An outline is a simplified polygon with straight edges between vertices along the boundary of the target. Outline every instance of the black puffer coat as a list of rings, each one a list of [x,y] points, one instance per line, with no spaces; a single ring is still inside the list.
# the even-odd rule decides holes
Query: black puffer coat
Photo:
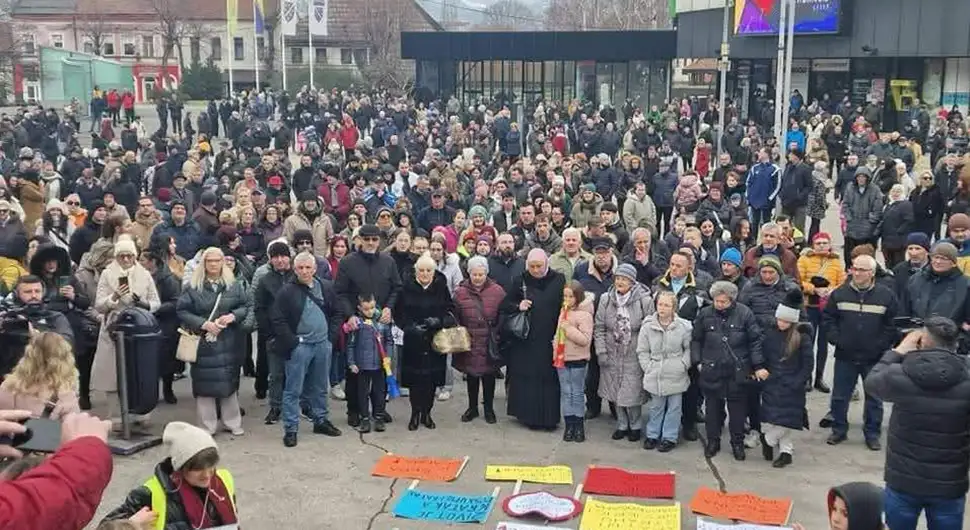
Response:
[[[933,497],[951,499],[966,495],[969,486],[968,473],[970,466],[970,382],[966,359],[948,351],[933,349],[910,352],[904,356],[892,351],[887,352],[872,369],[865,381],[865,392],[877,398],[894,404],[889,426],[886,464],[884,476],[887,486],[902,493],[923,498]]]
[[[924,319],[933,316],[940,316],[948,318],[959,325],[970,320],[970,279],[963,274],[959,268],[955,267],[945,273],[937,273],[929,266],[922,269],[909,279],[906,292],[900,310],[900,314]]]
[[[712,393],[733,393],[738,391],[742,378],[751,374],[754,370],[764,367],[765,362],[762,351],[763,332],[751,310],[746,306],[736,302],[725,311],[718,311],[713,306],[706,306],[699,311],[693,325],[691,348],[691,365],[700,365],[700,376],[699,383],[702,390]]]
[[[209,284],[199,288],[188,288],[182,292],[176,306],[177,314],[182,326],[189,331],[200,332],[202,324],[206,321],[211,313],[219,292],[223,293],[213,320],[231,312],[236,320],[220,333],[215,342],[207,342],[204,332],[199,344],[197,360],[191,367],[192,390],[194,397],[226,398],[238,391],[240,375],[239,350],[244,347],[245,334],[243,324],[252,308],[250,297],[242,282],[236,281],[226,287],[215,284]]]
[[[748,307],[758,320],[759,325],[766,329],[775,325],[775,312],[779,304],[784,300],[787,293],[800,288],[786,278],[780,278],[774,285],[767,285],[758,277],[754,277],[739,294],[738,302]]]
[[[400,384],[405,387],[430,385],[440,386],[445,384],[446,363],[447,357],[433,350],[431,343],[434,334],[442,328],[456,326],[455,307],[450,294],[445,276],[441,273],[436,271],[430,287],[425,288],[418,283],[416,279],[410,278],[404,283],[401,295],[392,311],[395,322],[404,331],[404,342],[400,356],[401,376]]]
[[[787,356],[787,334],[774,325],[765,329],[764,340],[762,348],[765,359],[765,367],[770,375],[762,384],[762,406],[760,414],[761,421],[796,430],[802,430],[806,400],[804,389],[805,384],[812,376],[814,364],[812,329],[809,324],[800,323],[794,332],[800,334],[799,348],[791,354]]]
[[[914,207],[908,200],[902,200],[886,205],[878,230],[881,237],[881,241],[883,249],[896,250],[905,248],[908,234],[914,230]]]

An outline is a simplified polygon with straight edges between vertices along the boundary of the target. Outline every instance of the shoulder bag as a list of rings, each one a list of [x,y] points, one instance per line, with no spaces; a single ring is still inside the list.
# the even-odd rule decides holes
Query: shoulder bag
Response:
[[[721,324],[719,323],[718,328],[721,335],[721,340],[725,350],[729,354],[732,359],[734,364],[733,377],[734,382],[739,385],[746,385],[754,382],[752,371],[745,368],[730,346],[729,339]]]
[[[505,325],[505,330],[514,337],[520,340],[526,340],[531,332],[530,317],[530,310],[518,312],[507,319]],[[522,290],[523,296],[523,300],[527,299],[527,289],[523,282]]]
[[[184,362],[192,363],[196,362],[201,337],[201,333],[193,333],[188,331],[181,327],[178,328],[179,340],[176,355],[177,359]],[[211,312],[206,321],[207,322],[212,320],[217,310],[223,293],[219,293]]]

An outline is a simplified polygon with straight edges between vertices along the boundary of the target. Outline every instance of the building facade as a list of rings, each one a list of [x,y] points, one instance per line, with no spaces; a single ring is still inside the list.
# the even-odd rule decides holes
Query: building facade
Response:
[[[963,0],[819,0],[804,2],[799,0],[796,19],[796,35],[793,48],[792,86],[806,96],[806,101],[828,94],[833,100],[848,96],[859,105],[875,100],[884,104],[884,124],[895,128],[905,118],[912,102],[917,98],[931,107],[959,105],[965,113],[970,102],[970,36],[966,27],[970,19],[970,2]],[[730,47],[731,69],[728,88],[745,107],[757,92],[774,92],[777,51],[777,25],[779,0],[764,2],[736,0],[730,19]],[[716,57],[719,53],[722,35],[724,0],[678,0],[677,5],[677,55],[684,58]],[[759,5],[769,10],[756,11]]]

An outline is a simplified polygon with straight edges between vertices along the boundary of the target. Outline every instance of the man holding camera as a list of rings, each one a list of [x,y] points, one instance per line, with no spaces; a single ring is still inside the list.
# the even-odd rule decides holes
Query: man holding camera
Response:
[[[4,302],[0,309],[0,332],[6,340],[0,341],[0,379],[6,376],[14,367],[23,355],[31,330],[52,331],[60,335],[73,344],[74,336],[68,319],[61,313],[48,309],[44,301],[44,285],[42,279],[33,275],[26,275],[19,279],[14,289],[13,297]]]
[[[890,422],[885,473],[885,509],[887,526],[893,530],[915,530],[921,511],[925,510],[928,527],[936,529],[962,529],[969,480],[970,456],[967,440],[970,436],[970,372],[966,358],[956,353],[960,329],[953,321],[938,315],[926,319],[922,327],[909,333],[873,367],[865,381],[866,394],[894,404]]]

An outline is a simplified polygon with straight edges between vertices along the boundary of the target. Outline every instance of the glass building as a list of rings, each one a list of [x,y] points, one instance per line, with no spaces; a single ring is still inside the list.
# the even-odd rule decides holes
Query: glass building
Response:
[[[539,99],[566,101],[577,99],[600,105],[611,104],[619,109],[629,97],[640,108],[661,105],[668,98],[670,65],[676,54],[676,33],[672,31],[591,31],[585,32],[408,32],[402,33],[402,57],[415,61],[415,86],[427,96],[446,99],[453,94],[464,105],[499,99],[515,105],[532,103]]]

